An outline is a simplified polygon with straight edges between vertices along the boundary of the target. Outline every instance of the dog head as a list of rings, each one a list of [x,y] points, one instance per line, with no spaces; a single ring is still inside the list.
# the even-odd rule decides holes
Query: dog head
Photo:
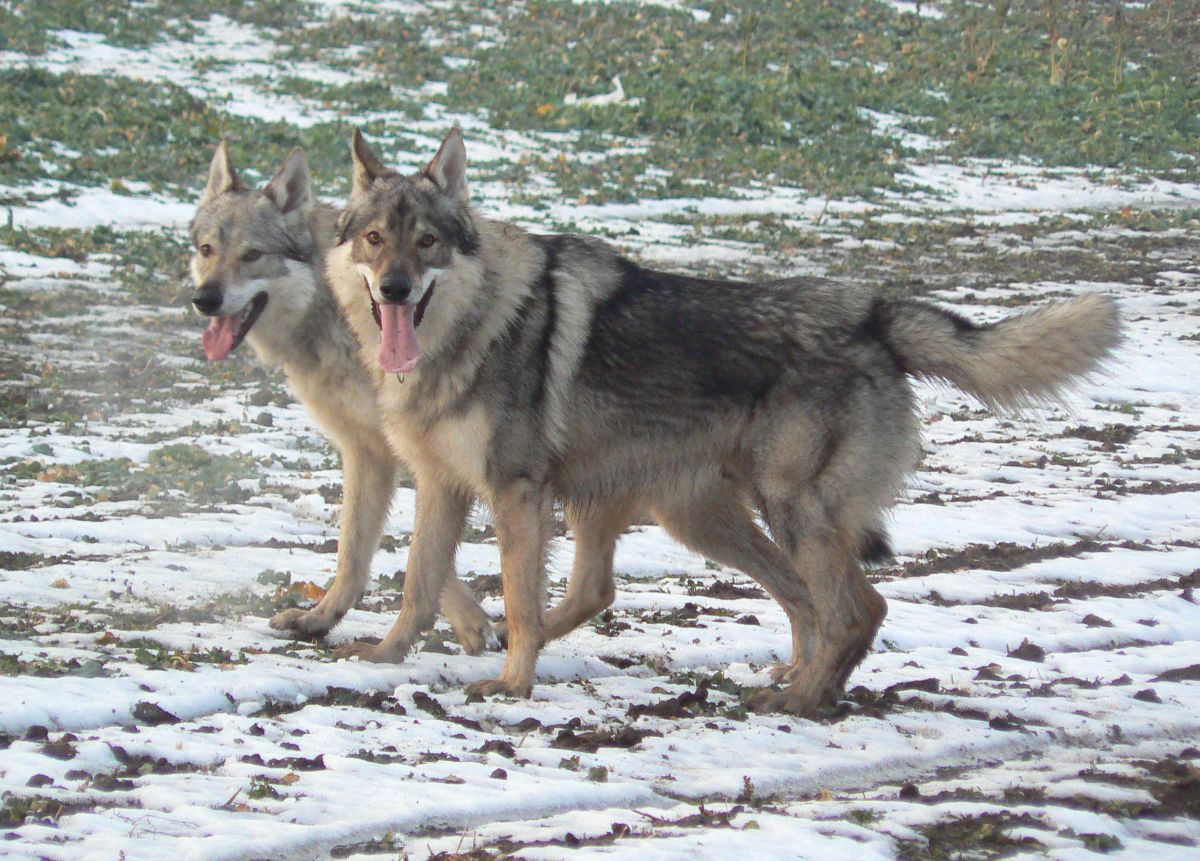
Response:
[[[338,221],[336,242],[345,248],[371,299],[381,333],[380,366],[386,372],[410,373],[418,364],[422,353],[415,333],[434,297],[439,275],[478,249],[479,239],[470,207],[466,178],[466,151],[460,129],[453,128],[432,160],[421,172],[407,177],[385,167],[356,129],[352,142],[353,180],[350,201]]]
[[[227,142],[221,141],[211,163],[208,181],[190,230],[194,249],[190,268],[194,289],[192,304],[196,311],[212,319],[202,338],[206,355],[213,361],[227,357],[257,325],[271,330],[269,335],[251,340],[256,346],[287,345],[290,333],[315,292],[313,260],[315,245],[307,220],[312,204],[308,165],[304,151],[294,148],[275,177],[261,190],[246,189],[231,163]]]

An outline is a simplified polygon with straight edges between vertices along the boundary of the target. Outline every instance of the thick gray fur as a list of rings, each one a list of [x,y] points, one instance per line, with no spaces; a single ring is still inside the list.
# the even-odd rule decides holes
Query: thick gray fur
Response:
[[[339,536],[337,572],[333,586],[313,610],[286,610],[272,618],[271,627],[307,638],[324,636],[359,601],[368,583],[371,559],[379,544],[397,477],[397,463],[381,431],[372,378],[357,359],[358,345],[336,305],[324,272],[326,255],[333,242],[337,209],[314,199],[310,188],[307,162],[302,150],[293,150],[276,176],[261,190],[248,188],[237,178],[225,141],[214,154],[208,183],[189,231],[195,248],[190,265],[195,289],[220,302],[208,316],[241,315],[261,295],[267,303],[244,337],[264,365],[282,368],[290,387],[342,453],[344,473],[343,506]],[[459,580],[450,577],[441,601],[461,643],[471,654],[496,641],[487,617]],[[246,252],[258,252],[262,255],[248,261]]]
[[[764,692],[757,705],[809,713],[835,695],[871,645],[887,606],[863,575],[859,560],[878,546],[882,519],[919,461],[919,425],[910,375],[943,379],[998,407],[1017,407],[1052,396],[1100,364],[1120,339],[1113,300],[1091,294],[981,327],[924,301],[891,301],[872,288],[806,278],[757,283],[705,280],[644,269],[601,241],[573,236],[539,236],[480,215],[467,201],[463,138],[454,129],[426,170],[411,177],[384,169],[359,135],[354,136],[354,186],[328,266],[331,283],[377,382],[383,429],[418,481],[418,524],[404,603],[397,625],[380,645],[359,644],[342,652],[380,661],[399,661],[431,614],[457,535],[438,523],[476,495],[492,507],[501,551],[510,653],[500,678],[474,686],[479,692],[529,695],[539,648],[612,602],[612,546],[630,519],[648,510],[680,542],[757,580],[784,607],[792,623],[792,660],[776,674],[784,689]],[[417,334],[423,356],[404,380],[378,371],[380,334],[370,306],[384,301],[379,287],[395,277],[417,286],[408,300],[425,308]],[[564,604],[544,615],[544,564],[551,505],[561,499],[577,541],[575,569]]]

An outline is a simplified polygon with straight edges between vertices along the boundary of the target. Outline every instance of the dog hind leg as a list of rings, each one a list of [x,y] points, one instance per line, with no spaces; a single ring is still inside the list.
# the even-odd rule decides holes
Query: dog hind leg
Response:
[[[479,604],[467,586],[451,571],[446,578],[440,600],[441,610],[453,628],[456,638],[468,655],[477,655],[485,650],[498,648],[500,641],[487,614]]]
[[[570,632],[609,607],[615,598],[615,586],[613,576],[613,563],[616,541],[630,518],[626,506],[600,507],[596,506],[580,507],[568,506],[566,514],[575,539],[575,559],[567,593],[563,600],[546,614],[546,641],[555,639]]]
[[[663,527],[686,546],[716,561],[738,569],[758,582],[784,609],[791,622],[794,666],[811,665],[825,649],[822,640],[824,625],[818,617],[810,585],[797,571],[788,555],[760,529],[736,488],[726,481],[717,493],[699,500],[655,506],[654,512]],[[810,713],[823,703],[827,695],[828,680],[807,674],[796,679],[783,706],[787,710],[802,714]]]
[[[823,689],[826,701],[839,695],[851,671],[865,657],[887,613],[886,601],[867,580],[861,567],[862,548],[868,543],[867,532],[873,527],[858,529],[837,521],[836,512],[831,512],[814,490],[793,491],[787,498],[767,496],[762,503],[762,513],[773,536],[779,536],[799,575],[806,582],[814,598],[824,629],[818,650],[805,658],[797,641],[791,664],[775,669],[772,679],[789,685],[782,694],[762,697],[763,708],[781,707],[790,711],[793,700],[806,701],[813,688]]]

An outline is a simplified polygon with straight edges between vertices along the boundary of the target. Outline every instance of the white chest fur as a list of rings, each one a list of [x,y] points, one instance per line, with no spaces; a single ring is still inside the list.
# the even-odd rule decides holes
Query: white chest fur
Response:
[[[405,420],[403,384],[387,385],[388,392],[381,398],[390,442],[405,463],[409,465],[419,479],[423,472],[436,473],[453,482],[485,495],[486,456],[493,429],[487,413],[479,406],[463,414],[441,419],[429,426]]]

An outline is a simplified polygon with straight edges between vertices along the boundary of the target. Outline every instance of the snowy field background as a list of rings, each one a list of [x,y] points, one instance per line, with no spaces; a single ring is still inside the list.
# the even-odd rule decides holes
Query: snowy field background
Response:
[[[504,14],[473,3],[322,3],[290,4],[108,4],[66,23],[32,4],[2,10],[0,64],[10,116],[0,128],[0,610],[0,855],[21,859],[574,858],[1127,858],[1194,859],[1200,851],[1200,607],[1200,184],[1195,162],[1195,92],[1178,123],[1163,114],[1180,93],[1138,88],[1162,57],[1116,55],[1126,88],[1161,105],[1141,144],[1079,132],[1086,155],[1065,156],[1011,122],[1011,153],[991,153],[974,133],[867,101],[825,107],[842,125],[826,149],[815,131],[804,162],[767,170],[774,151],[704,135],[661,139],[629,124],[670,118],[657,90],[616,61],[594,72],[585,33],[638,24],[677,54],[697,31],[720,47],[724,25],[746,36],[745,67],[772,22],[718,4],[535,3]],[[320,189],[332,200],[345,188],[348,128],[363,124],[395,165],[420,166],[451,123],[463,125],[481,207],[534,229],[602,234],[641,260],[670,269],[748,276],[822,273],[931,297],[982,321],[1058,297],[1099,290],[1118,297],[1129,331],[1116,363],[1063,406],[997,418],[950,389],[920,388],[927,457],[890,523],[898,559],[873,573],[891,613],[839,710],[822,721],[746,713],[743,698],[789,650],[786,618],[747,578],[683,551],[652,524],[632,528],[617,549],[618,598],[612,610],[544,650],[532,700],[465,702],[464,685],[496,674],[503,655],[464,656],[442,624],[401,667],[331,661],[337,642],[386,632],[400,603],[415,494],[401,488],[368,597],[323,644],[288,643],[266,627],[273,611],[316,599],[334,573],[340,480],[337,458],[281,382],[244,352],[220,367],[202,361],[199,321],[186,308],[186,228],[213,144],[225,133],[249,179],[261,181],[296,140],[310,148]],[[804,37],[831,48],[819,71],[833,81],[862,73],[903,91],[872,51],[936,40],[974,21],[975,75],[1008,45],[961,4],[869,4]],[[530,26],[578,53],[580,66],[487,91],[486,63],[524,62]],[[499,556],[485,512],[478,512],[458,558],[458,570],[499,618]],[[1065,4],[1122,10],[1130,46],[1161,25],[1200,44],[1200,18],[1188,3],[1165,25],[1139,4]],[[554,540],[551,599],[561,598],[574,553],[569,533]],[[1091,80],[1087,56],[1066,49],[1069,82]],[[842,139],[867,168],[837,161]]]

